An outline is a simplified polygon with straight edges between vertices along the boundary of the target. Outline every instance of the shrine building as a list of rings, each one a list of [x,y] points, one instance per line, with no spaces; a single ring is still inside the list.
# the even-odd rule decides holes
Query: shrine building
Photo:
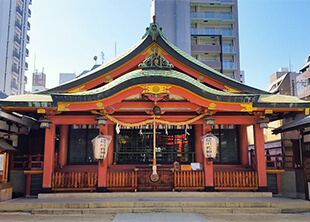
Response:
[[[310,103],[291,96],[273,94],[245,85],[222,74],[180,50],[166,39],[159,25],[154,20],[146,30],[145,34],[139,42],[120,56],[73,80],[51,89],[39,93],[11,96],[0,101],[0,108],[7,113],[21,113],[39,121],[41,128],[20,137],[16,154],[41,155],[43,164],[36,169],[29,168],[24,172],[27,176],[27,195],[32,189],[32,175],[42,175],[42,188],[39,192],[106,191],[162,191],[185,190],[220,191],[228,190],[241,191],[247,190],[267,191],[267,180],[263,129],[268,126],[268,122],[282,119],[284,115],[302,113],[308,115]],[[247,126],[253,126],[254,146],[254,159],[250,162],[249,157],[247,131]],[[102,139],[101,154],[95,155],[92,142],[93,138]],[[203,140],[207,138],[217,139]]]

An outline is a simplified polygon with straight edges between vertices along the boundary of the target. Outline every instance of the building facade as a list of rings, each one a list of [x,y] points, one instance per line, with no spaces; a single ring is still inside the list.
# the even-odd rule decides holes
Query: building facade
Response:
[[[44,69],[42,69],[42,72],[38,72],[38,70],[35,71],[32,76],[32,92],[37,92],[42,91],[46,89],[46,74],[44,73]]]
[[[29,55],[29,51],[26,47],[30,39],[26,32],[30,29],[30,24],[27,19],[31,16],[31,11],[28,7],[32,4],[32,0],[12,0],[8,1],[0,1],[0,31],[1,29],[0,38],[0,90],[8,95],[24,94],[25,89],[25,85],[27,82],[27,78],[24,71],[28,70],[28,64],[25,60]]]
[[[310,53],[305,60],[305,64],[301,67],[299,71],[299,75],[296,78],[297,97],[304,99],[305,100],[310,100]]]
[[[239,81],[244,82],[244,73],[240,74],[239,42],[238,21],[238,11],[237,0],[153,0],[152,9],[152,14],[156,16],[156,20],[161,24],[166,36],[171,42],[184,51],[200,61],[222,73],[230,77]]]

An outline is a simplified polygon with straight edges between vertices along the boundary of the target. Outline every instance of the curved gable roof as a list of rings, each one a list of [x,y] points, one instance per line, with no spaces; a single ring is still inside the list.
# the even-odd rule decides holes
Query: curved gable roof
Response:
[[[127,89],[137,87],[143,88],[143,84],[165,84],[181,88],[184,91],[189,91],[199,97],[210,100],[215,101],[231,103],[253,103],[253,107],[305,107],[309,106],[309,102],[303,101],[297,98],[289,96],[268,94],[259,94],[255,93],[251,94],[235,93],[226,92],[209,87],[202,83],[183,73],[173,70],[163,70],[159,69],[157,70],[151,69],[143,70],[139,69],[126,74],[111,82],[106,85],[95,89],[82,92],[70,93],[54,93],[51,95],[54,103],[59,102],[78,102],[97,101],[111,97]],[[140,93],[144,90],[140,89]]]
[[[146,32],[140,41],[121,55],[107,63],[100,66],[84,75],[64,84],[39,93],[42,94],[46,94],[64,92],[73,92],[89,90],[105,84],[113,79],[110,74],[114,72],[122,67],[124,67],[122,71],[118,71],[114,74],[116,78],[137,68],[139,63],[143,61],[147,55],[147,49],[153,45],[151,44],[157,43],[157,45],[170,55],[165,55],[178,63],[183,64],[190,69],[202,74],[207,79],[213,80],[207,84],[220,83],[222,86],[221,90],[224,90],[230,88],[234,91],[249,93],[268,93],[265,91],[254,88],[241,83],[226,76],[197,60],[180,49],[168,41],[162,32],[157,23],[151,23],[149,28],[146,29]],[[178,67],[178,64],[173,64],[183,72],[186,73],[186,70],[182,70],[182,67]],[[219,88],[218,85],[214,85],[215,88]],[[101,81],[94,81],[99,79]]]

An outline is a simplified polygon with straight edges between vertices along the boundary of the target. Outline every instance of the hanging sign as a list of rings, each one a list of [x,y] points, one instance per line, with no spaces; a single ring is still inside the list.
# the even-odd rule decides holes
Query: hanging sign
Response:
[[[94,157],[95,159],[102,160],[106,158],[108,150],[109,145],[112,139],[112,136],[106,135],[99,135],[93,139],[92,140],[93,149]]]
[[[219,139],[214,135],[211,133],[209,133],[201,137],[202,147],[203,153],[205,157],[206,158],[210,158],[214,159],[216,156],[218,152]]]

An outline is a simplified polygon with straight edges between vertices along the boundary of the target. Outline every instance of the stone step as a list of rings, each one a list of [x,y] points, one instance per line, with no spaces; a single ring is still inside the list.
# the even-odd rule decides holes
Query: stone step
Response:
[[[288,201],[284,202],[258,201],[190,201],[149,201],[115,201],[97,202],[61,202],[64,200],[55,200],[52,202],[32,202],[18,203],[8,202],[0,204],[0,212],[16,212],[20,211],[25,212],[30,212],[34,209],[38,210],[42,209],[46,210],[51,209],[65,209],[69,211],[73,209],[75,211],[80,209],[80,211],[95,210],[103,211],[106,209],[112,210],[113,208],[117,212],[121,210],[125,212],[132,212],[137,209],[152,209],[153,212],[156,209],[169,209],[172,211],[183,212],[181,211],[192,212],[201,211],[201,213],[210,211],[209,209],[222,211],[230,213],[233,211],[236,212],[240,211],[241,212],[247,211],[251,212],[252,210],[263,209],[266,211],[270,210],[279,209],[283,213],[287,213],[310,212],[310,201]]]
[[[95,192],[91,193],[87,193],[75,192],[73,193],[38,193],[38,199],[69,199],[67,198],[73,199],[96,198],[158,198],[162,197],[167,198],[167,197],[172,198],[187,198],[185,197],[194,198],[252,198],[272,198],[272,192],[122,192],[100,193]]]
[[[119,213],[131,213],[154,212],[166,212],[191,213],[214,214],[221,214],[242,213],[257,214],[261,213],[268,214],[277,214],[281,213],[281,209],[277,208],[262,207],[248,208],[218,208],[220,207],[212,208],[194,208],[188,207],[184,208],[180,207],[151,207],[133,208],[130,207],[126,208],[44,208],[34,209],[30,212],[33,214],[103,214],[112,213],[110,214]]]

